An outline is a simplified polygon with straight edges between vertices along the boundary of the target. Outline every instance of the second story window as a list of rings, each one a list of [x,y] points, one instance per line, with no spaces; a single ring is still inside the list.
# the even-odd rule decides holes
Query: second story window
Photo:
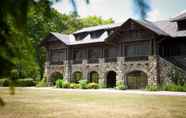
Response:
[[[53,49],[52,51],[51,49],[50,63],[53,64],[63,64],[64,61],[66,57],[65,54],[65,49]]]
[[[129,57],[133,57],[144,56],[148,56],[149,54],[149,47],[148,43],[140,43],[138,44],[130,44],[126,46],[126,56]]]
[[[75,39],[78,41],[82,40],[89,34],[87,33],[78,33],[80,34],[75,34]]]
[[[178,21],[178,31],[181,31],[186,30],[186,20],[181,20],[183,21]]]
[[[98,38],[102,35],[104,31],[95,31],[90,33],[92,39],[94,39]]]

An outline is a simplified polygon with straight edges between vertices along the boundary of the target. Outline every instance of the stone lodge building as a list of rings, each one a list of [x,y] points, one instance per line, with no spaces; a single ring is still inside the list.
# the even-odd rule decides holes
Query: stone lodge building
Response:
[[[169,73],[172,67],[178,68],[177,69],[182,72],[185,72],[186,68],[186,12],[183,12],[175,17],[168,20],[155,22],[134,20],[135,19],[129,19],[123,23],[104,25],[97,26],[85,28],[75,32],[70,35],[66,35],[61,33],[51,32],[47,37],[42,40],[41,45],[45,47],[47,51],[47,56],[45,68],[45,75],[50,86],[52,83],[52,76],[58,73],[63,74],[63,78],[67,81],[72,82],[78,82],[79,78],[76,77],[76,75],[80,75],[82,79],[86,79],[90,82],[96,82],[104,84],[107,88],[112,88],[116,86],[116,81],[123,81],[129,89],[138,89],[145,88],[146,85],[167,83],[170,82],[170,78]],[[93,75],[98,76],[99,80],[92,80]]]

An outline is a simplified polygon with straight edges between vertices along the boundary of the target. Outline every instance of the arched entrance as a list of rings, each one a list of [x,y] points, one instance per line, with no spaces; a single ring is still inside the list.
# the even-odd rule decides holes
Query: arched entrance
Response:
[[[80,82],[78,81],[83,79],[83,73],[79,71],[77,71],[73,73],[73,75],[72,82],[77,83],[78,83]]]
[[[99,81],[99,75],[96,71],[92,71],[91,73],[90,71],[89,78],[89,82],[92,83],[98,83]]]
[[[148,82],[147,80],[147,76],[144,72],[140,71],[134,71],[129,73],[128,72],[126,80],[127,82],[128,89],[144,89],[146,86]]]
[[[107,73],[106,82],[106,87],[108,88],[112,88],[116,87],[116,72],[112,71],[110,71]]]
[[[63,79],[63,74],[62,74],[58,72],[55,72],[51,74],[50,79],[51,80],[49,80],[52,86],[54,86],[56,81],[56,80],[61,79]]]

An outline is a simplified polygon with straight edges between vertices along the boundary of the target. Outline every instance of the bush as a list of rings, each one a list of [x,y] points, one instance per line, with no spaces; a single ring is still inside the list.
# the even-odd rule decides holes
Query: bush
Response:
[[[55,84],[56,84],[56,87],[59,88],[63,88],[64,80],[60,79],[58,79]]]
[[[125,90],[126,88],[126,87],[123,81],[117,81],[116,84],[116,89],[121,90]]]
[[[5,87],[9,86],[9,80],[7,79],[0,79],[0,85],[1,87]]]
[[[95,83],[89,83],[87,86],[88,89],[99,89],[99,84]]]
[[[82,89],[87,89],[88,87],[88,81],[86,80],[80,80],[79,82],[81,90]]]
[[[48,85],[47,81],[46,83],[46,78],[43,79],[39,82],[37,83],[36,87],[47,87]]]
[[[26,78],[24,79],[17,79],[15,85],[15,86],[20,87],[26,87],[35,86],[36,84],[32,78]]]
[[[102,81],[100,81],[99,84],[99,88],[106,88],[106,86],[104,82]]]
[[[186,92],[186,85],[183,86],[174,84],[167,84],[169,85],[165,85],[163,88],[163,90],[168,91],[173,91]]]
[[[76,89],[80,88],[80,84],[75,83],[71,83],[70,86],[71,89]]]
[[[70,88],[70,83],[66,81],[64,81],[63,86],[63,88]]]
[[[147,85],[145,89],[148,91],[158,91],[159,89],[160,88],[156,85],[150,84],[152,85]]]

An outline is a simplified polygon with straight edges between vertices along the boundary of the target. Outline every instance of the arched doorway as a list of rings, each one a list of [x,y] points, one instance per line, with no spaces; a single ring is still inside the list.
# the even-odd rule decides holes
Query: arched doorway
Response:
[[[79,71],[77,71],[73,73],[73,75],[72,82],[76,83],[80,83],[78,82],[83,79],[83,73]]]
[[[116,72],[112,71],[110,71],[107,73],[106,82],[106,87],[108,88],[112,88],[116,87]]]
[[[148,82],[147,80],[147,76],[144,72],[140,71],[134,71],[129,73],[128,72],[126,80],[127,82],[128,89],[144,89],[146,86]]]
[[[92,83],[98,83],[99,81],[99,75],[96,71],[92,71],[91,73],[90,71],[89,78],[89,82]]]
[[[63,74],[62,74],[58,72],[55,72],[51,74],[50,78],[49,82],[50,81],[52,86],[54,86],[56,81],[56,80],[61,79],[63,79]]]

